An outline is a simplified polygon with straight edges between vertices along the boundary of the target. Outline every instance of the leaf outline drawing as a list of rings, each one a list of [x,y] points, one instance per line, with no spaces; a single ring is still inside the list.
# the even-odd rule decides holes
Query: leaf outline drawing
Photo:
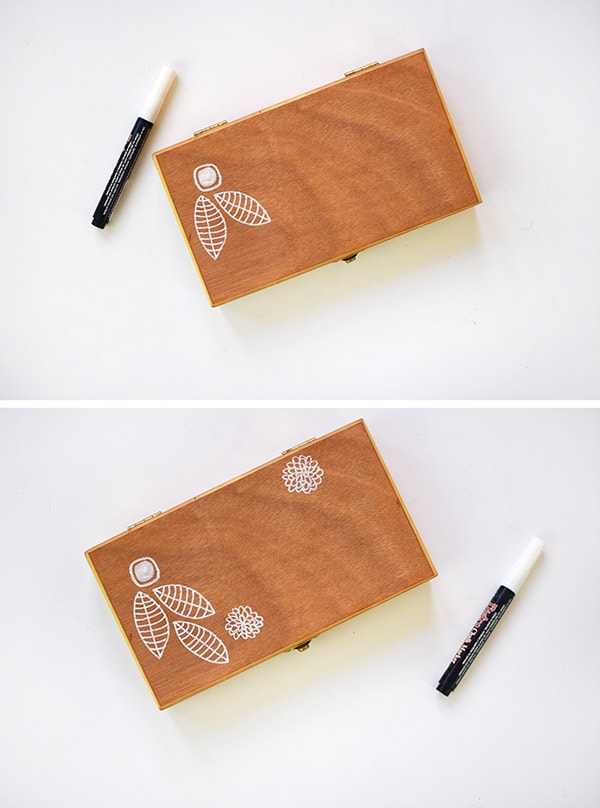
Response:
[[[199,592],[191,587],[180,584],[169,584],[154,588],[153,593],[157,597],[161,604],[177,615],[189,619],[202,619],[214,615],[215,611],[211,603]]]
[[[226,664],[230,661],[227,649],[223,642],[216,634],[200,624],[187,621],[175,621],[174,626],[176,634],[181,643],[188,651],[202,659],[213,664]]]
[[[196,199],[194,209],[194,225],[198,239],[209,256],[216,261],[226,243],[228,230],[226,220],[219,207],[233,220],[247,226],[256,227],[270,223],[271,218],[264,206],[255,197],[240,191],[221,191],[213,195],[216,203],[206,196],[206,192],[215,190],[221,186],[222,178],[218,167],[210,162],[196,167],[192,173],[196,186],[202,193]]]
[[[191,621],[215,615],[215,611],[210,601],[194,588],[181,584],[168,584],[153,588],[152,592],[160,603],[144,591],[136,591],[133,603],[134,624],[141,641],[150,653],[160,660],[163,655],[171,634],[169,619],[163,605],[178,616],[189,618],[185,620],[175,620],[173,624],[177,636],[185,648],[198,657],[213,664],[224,664],[229,662],[229,655],[225,645],[216,634],[205,627]],[[160,578],[160,571],[157,563],[151,557],[144,557],[131,562],[129,569],[131,579],[137,586],[142,587],[155,582]]]
[[[253,197],[247,194],[237,191],[225,191],[215,194],[215,198],[221,207],[231,218],[240,223],[250,226],[260,226],[270,222],[270,218],[265,208]]]
[[[140,638],[146,647],[157,659],[161,659],[170,636],[170,627],[166,612],[146,592],[138,591],[134,599],[134,622]]]
[[[194,211],[194,223],[197,235],[206,252],[214,261],[218,258],[225,244],[227,236],[227,224],[223,215],[212,201],[204,195],[200,195],[196,201]]]

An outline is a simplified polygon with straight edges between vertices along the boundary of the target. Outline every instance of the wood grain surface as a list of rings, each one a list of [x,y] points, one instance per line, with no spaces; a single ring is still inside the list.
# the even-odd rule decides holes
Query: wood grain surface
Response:
[[[154,159],[212,305],[217,305],[335,260],[354,254],[372,245],[475,205],[481,200],[424,51],[420,50],[386,63],[369,68],[307,94],[220,127],[154,154]],[[268,213],[269,221],[254,227],[232,219],[219,195],[231,192],[250,196]],[[205,198],[202,213],[218,237],[220,253],[216,259],[203,245],[196,229],[195,208],[199,195]],[[194,169],[206,164],[218,167],[222,181],[218,189],[204,193],[194,182]]]
[[[278,458],[234,480],[147,521],[88,551],[86,556],[161,710],[282,651],[292,649],[339,623],[435,576],[436,572],[363,421],[358,421]],[[179,640],[183,622],[205,641],[210,631],[210,653],[219,653],[218,640],[225,646],[229,661],[207,661],[195,655]],[[226,631],[227,616],[244,605],[263,620],[256,636],[235,638]],[[287,488],[298,478],[287,472],[308,456],[323,472],[307,479],[315,487],[307,493]],[[155,643],[145,644],[134,620],[134,614],[159,614],[156,639],[165,648],[159,659]],[[160,577],[149,585],[136,584],[129,572],[132,561],[149,557],[160,569]],[[169,599],[183,587],[189,587],[203,597],[179,617],[169,609]]]

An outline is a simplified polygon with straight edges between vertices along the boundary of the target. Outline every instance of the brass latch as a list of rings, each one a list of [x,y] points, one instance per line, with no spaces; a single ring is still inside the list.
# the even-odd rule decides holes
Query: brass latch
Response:
[[[310,640],[296,647],[295,650],[302,652],[306,651],[309,648],[310,644]]]

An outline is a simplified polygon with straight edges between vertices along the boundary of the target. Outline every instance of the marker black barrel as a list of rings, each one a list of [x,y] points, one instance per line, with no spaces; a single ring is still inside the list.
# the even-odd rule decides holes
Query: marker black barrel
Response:
[[[145,119],[138,117],[124,147],[93,216],[92,224],[102,229],[107,224],[139,156],[153,124]]]
[[[447,696],[455,689],[471,665],[512,601],[515,595],[513,591],[504,586],[500,586],[467,636],[439,681],[437,690]]]

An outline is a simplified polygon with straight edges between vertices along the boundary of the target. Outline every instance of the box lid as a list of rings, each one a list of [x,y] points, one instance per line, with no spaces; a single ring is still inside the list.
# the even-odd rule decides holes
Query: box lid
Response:
[[[154,159],[184,236],[212,304],[217,305],[359,251],[384,240],[477,204],[480,197],[423,49],[383,64],[372,66],[302,96],[213,129],[155,154]]]
[[[167,707],[285,650],[293,649],[343,621],[434,577],[436,572],[363,421],[355,422],[132,528],[85,553],[88,560],[160,709]]]

